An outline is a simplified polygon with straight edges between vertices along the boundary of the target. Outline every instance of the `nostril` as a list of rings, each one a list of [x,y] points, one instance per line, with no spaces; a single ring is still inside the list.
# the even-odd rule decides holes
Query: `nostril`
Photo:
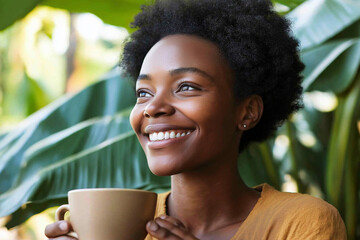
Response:
[[[148,113],[147,112],[145,109],[143,114],[146,118],[150,118],[150,114]]]
[[[154,114],[154,117],[157,118],[157,117],[170,115],[172,113],[164,112],[158,112]]]

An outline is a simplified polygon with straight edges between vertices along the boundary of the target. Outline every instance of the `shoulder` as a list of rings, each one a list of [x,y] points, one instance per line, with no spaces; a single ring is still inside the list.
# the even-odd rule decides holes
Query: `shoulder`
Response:
[[[329,215],[339,214],[336,208],[322,199],[306,194],[295,193],[281,192],[276,190],[272,187],[264,183],[262,190],[263,190],[261,197],[264,202],[264,205],[271,205],[273,209],[286,209],[286,213],[295,213],[299,214],[307,212],[311,212],[312,214]]]
[[[323,212],[321,211],[330,212],[337,212],[336,208],[322,199],[306,194],[295,193],[281,192],[275,189],[267,184],[263,184],[262,189],[261,199],[266,205],[270,205],[273,207],[284,208],[288,208],[288,210],[294,212],[298,212],[311,209],[316,211]]]
[[[263,187],[262,202],[264,214],[271,215],[274,219],[274,224],[280,226],[279,234],[280,239],[346,239],[346,232],[344,223],[337,209],[325,201],[321,199],[305,194],[280,192],[265,184]]]

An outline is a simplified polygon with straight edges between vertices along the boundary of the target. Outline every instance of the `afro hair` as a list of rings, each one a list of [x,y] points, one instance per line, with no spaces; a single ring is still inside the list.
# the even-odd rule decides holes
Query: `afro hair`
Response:
[[[261,96],[264,106],[262,118],[256,127],[244,132],[239,148],[239,152],[251,142],[265,140],[286,120],[289,115],[302,107],[301,95],[302,91],[301,83],[302,79],[301,73],[304,67],[303,63],[299,60],[297,39],[292,38],[289,21],[275,12],[270,1],[266,0],[155,0],[154,4],[142,6],[142,10],[136,17],[131,27],[136,28],[126,43],[120,65],[128,76],[136,80],[139,74],[144,58],[153,45],[166,36],[174,34],[187,34],[199,36],[216,44],[227,60],[234,73],[235,79],[234,94],[240,99],[255,94]]]

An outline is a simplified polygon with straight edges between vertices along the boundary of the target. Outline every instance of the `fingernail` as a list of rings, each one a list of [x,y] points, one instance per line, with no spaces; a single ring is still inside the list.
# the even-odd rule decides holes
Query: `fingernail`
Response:
[[[166,215],[162,215],[160,216],[159,217],[159,218],[164,219],[168,218],[167,217]]]
[[[69,230],[68,229],[68,225],[64,222],[62,222],[62,224],[61,222],[59,226],[60,230],[65,231]]]
[[[159,227],[158,224],[153,221],[151,222],[150,222],[149,226],[150,230],[154,231],[158,230]]]

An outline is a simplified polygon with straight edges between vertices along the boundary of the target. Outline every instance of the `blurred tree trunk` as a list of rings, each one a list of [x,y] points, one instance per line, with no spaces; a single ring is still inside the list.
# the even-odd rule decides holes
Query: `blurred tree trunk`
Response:
[[[77,42],[78,40],[74,21],[76,17],[76,13],[71,13],[70,16],[70,25],[69,42],[69,46],[66,52],[66,77],[65,92],[69,92],[69,81],[73,72],[74,72],[75,68],[75,57],[77,46]]]

